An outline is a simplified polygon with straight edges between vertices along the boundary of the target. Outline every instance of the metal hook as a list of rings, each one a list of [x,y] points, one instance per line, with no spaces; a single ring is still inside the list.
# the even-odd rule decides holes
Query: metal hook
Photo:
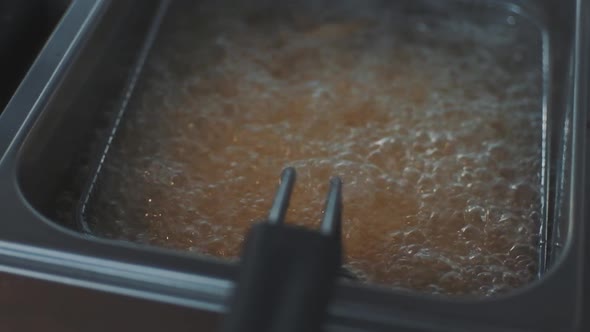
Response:
[[[335,237],[340,240],[341,232],[342,198],[342,180],[338,177],[333,177],[330,181],[330,188],[327,197],[324,211],[324,215],[320,227],[320,232],[325,235]]]
[[[283,224],[288,208],[291,196],[296,178],[296,170],[292,167],[287,167],[282,171],[281,176],[280,184],[276,194],[271,208],[269,212],[268,219],[269,224],[277,224],[275,225]]]

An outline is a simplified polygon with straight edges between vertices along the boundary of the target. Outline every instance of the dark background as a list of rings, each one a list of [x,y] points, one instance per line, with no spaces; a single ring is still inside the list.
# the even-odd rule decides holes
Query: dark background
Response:
[[[63,0],[0,0],[0,114],[6,105],[38,53],[67,8],[69,1]]]

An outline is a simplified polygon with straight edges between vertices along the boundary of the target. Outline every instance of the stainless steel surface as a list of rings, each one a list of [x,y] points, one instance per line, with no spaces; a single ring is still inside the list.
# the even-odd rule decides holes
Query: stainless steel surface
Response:
[[[64,142],[84,138],[83,132],[73,130],[67,138],[55,132],[63,118],[71,122],[69,129],[84,121],[84,116],[70,107],[74,98],[93,102],[92,95],[75,88],[90,77],[98,78],[95,62],[113,42],[104,35],[115,28],[114,19],[131,11],[123,2],[98,1],[75,1],[60,26],[6,109],[0,117],[0,203],[4,216],[0,222],[0,271],[41,280],[49,280],[67,286],[98,290],[103,294],[117,294],[186,308],[187,314],[210,313],[202,317],[204,323],[214,321],[217,313],[225,311],[225,300],[232,283],[233,269],[208,260],[199,261],[177,253],[88,238],[52,222],[47,211],[51,204],[47,197],[51,196],[66,168],[53,160],[69,160],[74,149],[65,147]],[[547,234],[548,270],[542,279],[512,293],[488,299],[458,298],[452,299],[345,283],[338,285],[331,310],[330,329],[338,330],[413,331],[584,331],[588,328],[584,313],[588,310],[588,298],[584,299],[584,267],[589,257],[586,252],[585,171],[586,164],[589,57],[590,32],[589,28],[590,4],[584,0],[556,1],[538,1],[492,2],[513,12],[529,15],[546,27],[547,44],[546,63],[546,157],[547,217],[554,227],[544,227],[541,234]],[[136,2],[134,12],[140,12],[149,2]],[[127,36],[122,28],[120,38]],[[170,329],[177,325],[171,320]]]

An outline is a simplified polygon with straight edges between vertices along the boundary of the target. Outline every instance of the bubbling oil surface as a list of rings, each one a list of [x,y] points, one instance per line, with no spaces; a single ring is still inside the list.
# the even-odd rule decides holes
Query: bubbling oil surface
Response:
[[[541,125],[541,53],[539,32],[526,20],[503,13],[411,11],[389,8],[379,1],[350,1],[282,6],[269,4],[229,10],[225,1],[172,5],[118,130],[87,208],[86,217],[96,235],[235,259],[249,226],[267,216],[281,171],[285,166],[295,166],[298,177],[287,221],[318,228],[330,176],[339,175],[344,181],[343,236],[347,266],[368,282],[445,294],[493,294],[521,286],[535,277],[537,249],[535,241],[540,215]]]

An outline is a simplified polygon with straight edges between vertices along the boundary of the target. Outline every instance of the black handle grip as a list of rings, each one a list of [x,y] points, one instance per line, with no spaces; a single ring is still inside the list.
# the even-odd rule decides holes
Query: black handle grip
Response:
[[[240,275],[233,295],[229,313],[226,317],[222,332],[320,332],[331,296],[334,282],[340,273],[341,262],[341,216],[342,200],[340,179],[333,177],[326,203],[324,215],[319,231],[313,231],[299,227],[285,225],[284,220],[295,178],[295,169],[288,168],[283,171],[280,185],[269,215],[269,222],[255,225],[251,230],[247,238],[242,258]]]
[[[258,332],[271,331],[275,332],[318,331],[324,320],[332,289],[341,264],[339,245],[335,238],[326,236],[316,232],[284,225],[259,224],[253,227],[248,238],[243,258],[240,277],[234,295],[230,313],[226,318],[224,332]]]

